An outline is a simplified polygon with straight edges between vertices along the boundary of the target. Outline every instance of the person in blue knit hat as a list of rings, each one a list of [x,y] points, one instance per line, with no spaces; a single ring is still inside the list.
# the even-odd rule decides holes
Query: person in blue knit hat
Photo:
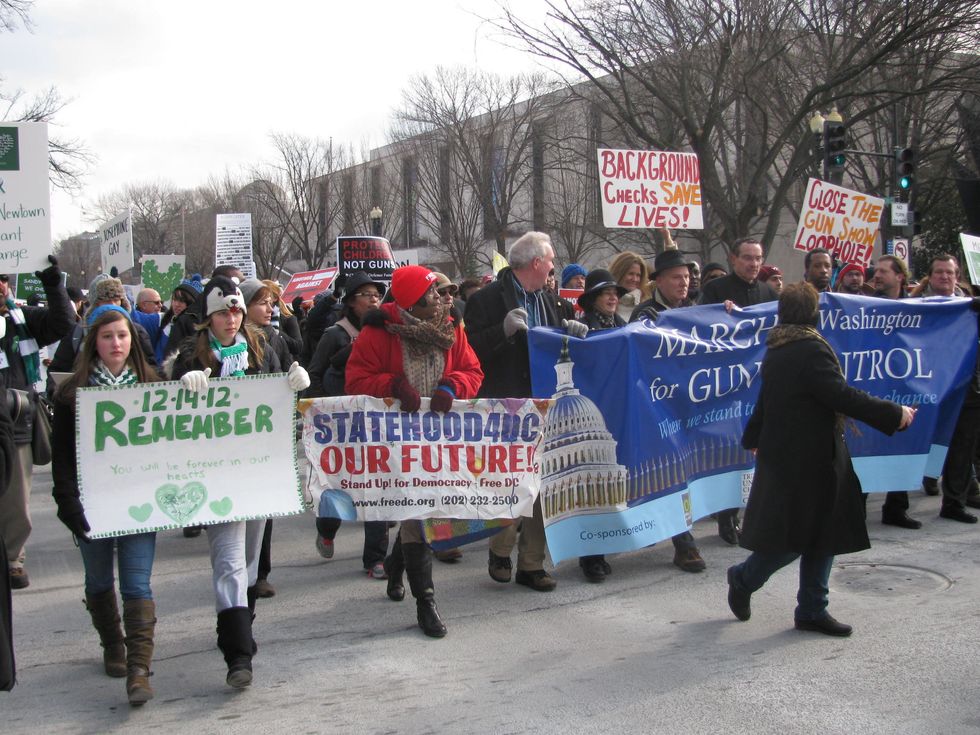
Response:
[[[580,289],[584,288],[587,272],[582,266],[576,263],[571,263],[562,270],[561,283],[561,288],[566,289]]]
[[[186,310],[188,306],[192,305],[203,291],[202,275],[195,273],[179,283],[172,293],[169,306],[164,315],[161,322],[161,335],[156,344],[155,349],[157,364],[163,365],[166,347],[168,342],[173,320]]]

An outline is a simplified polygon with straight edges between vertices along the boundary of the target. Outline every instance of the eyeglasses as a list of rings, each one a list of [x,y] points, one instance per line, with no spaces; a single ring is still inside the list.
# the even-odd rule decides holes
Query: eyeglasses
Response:
[[[139,302],[142,304],[154,304],[158,306],[162,306],[164,301],[160,300],[143,300]]]
[[[360,298],[372,300],[379,300],[382,298],[380,293],[374,291],[369,292],[359,292],[355,294],[355,297]]]

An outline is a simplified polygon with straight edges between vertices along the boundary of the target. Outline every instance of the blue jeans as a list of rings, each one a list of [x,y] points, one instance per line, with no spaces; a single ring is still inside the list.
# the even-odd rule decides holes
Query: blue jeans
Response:
[[[762,588],[772,574],[799,558],[800,562],[799,588],[797,597],[798,603],[794,616],[796,620],[809,621],[825,617],[828,603],[828,584],[834,556],[813,554],[753,552],[745,561],[734,567],[735,581],[748,592],[753,593]]]
[[[155,552],[155,542],[156,534],[153,532],[93,540],[89,543],[80,542],[79,547],[85,569],[85,593],[90,596],[105,592],[114,588],[113,561],[113,552],[117,549],[117,558],[120,593],[123,600],[152,599],[150,580]]]

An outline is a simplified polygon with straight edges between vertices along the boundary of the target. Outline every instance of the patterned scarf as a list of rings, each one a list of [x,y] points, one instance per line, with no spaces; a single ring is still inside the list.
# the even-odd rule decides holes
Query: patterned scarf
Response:
[[[91,385],[103,386],[126,385],[130,385],[138,382],[137,375],[126,365],[118,376],[114,376],[105,365],[101,359],[97,359],[94,364],[90,381]]]
[[[386,324],[386,331],[401,338],[404,373],[410,384],[424,396],[430,395],[435,389],[445,369],[446,353],[455,342],[455,333],[453,324],[446,316],[445,310],[439,308],[433,318],[426,321],[419,320],[400,308],[398,310],[403,323],[399,324],[391,323]]]
[[[36,341],[29,331],[27,327],[23,311],[19,308],[13,300],[8,298],[6,302],[8,312],[14,323],[16,332],[12,340],[12,351],[19,354],[23,362],[27,383],[37,388],[40,380],[40,368],[39,347]]]
[[[248,345],[242,333],[238,332],[235,336],[235,343],[228,347],[223,347],[209,329],[209,344],[215,357],[221,365],[220,377],[242,377],[248,368]]]

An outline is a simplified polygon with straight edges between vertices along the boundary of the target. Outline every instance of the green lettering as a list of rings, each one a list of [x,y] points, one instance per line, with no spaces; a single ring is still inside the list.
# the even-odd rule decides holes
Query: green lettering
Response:
[[[167,441],[173,441],[174,435],[174,421],[172,415],[162,416],[158,414],[154,414],[152,420],[152,431],[153,441],[157,442],[163,439]]]
[[[220,412],[215,414],[214,415],[214,423],[215,435],[220,438],[229,435],[232,431],[231,423],[227,412]]]
[[[179,440],[187,440],[193,438],[190,431],[189,425],[191,422],[192,416],[188,414],[177,415],[175,423],[175,437]]]
[[[150,444],[154,438],[149,434],[144,434],[143,432],[146,421],[146,416],[139,416],[130,419],[128,427],[128,434],[130,443],[135,446],[141,446]]]
[[[210,439],[213,435],[213,424],[211,415],[199,415],[194,415],[193,432],[195,440],[203,437]]]
[[[240,436],[250,434],[252,430],[248,421],[249,409],[247,408],[240,408],[235,410],[234,414],[235,424],[235,435]]]
[[[112,401],[100,401],[96,403],[95,452],[104,451],[107,440],[112,438],[119,447],[126,447],[128,443],[124,433],[115,428],[115,425],[125,418],[126,412],[122,406]]]
[[[269,405],[261,404],[256,407],[255,424],[255,432],[260,433],[264,431],[272,433],[273,429],[271,418],[273,414],[273,410]]]

